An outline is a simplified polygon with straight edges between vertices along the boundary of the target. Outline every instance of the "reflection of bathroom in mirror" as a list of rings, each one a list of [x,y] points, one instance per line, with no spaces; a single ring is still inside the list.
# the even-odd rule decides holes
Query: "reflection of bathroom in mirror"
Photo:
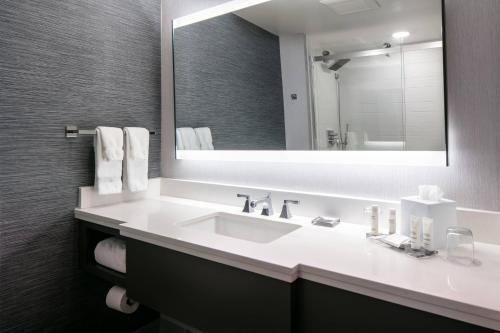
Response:
[[[446,119],[441,0],[274,0],[210,18],[174,21],[174,54],[176,141],[178,150],[306,150],[411,151],[446,151]]]

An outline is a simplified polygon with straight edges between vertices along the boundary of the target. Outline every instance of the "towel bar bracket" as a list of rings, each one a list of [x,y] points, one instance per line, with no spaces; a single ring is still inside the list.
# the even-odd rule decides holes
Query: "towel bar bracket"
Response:
[[[65,137],[68,138],[76,138],[81,135],[95,135],[97,130],[93,129],[79,129],[78,126],[72,125],[67,125],[65,128]],[[158,131],[153,131],[149,130],[150,135],[158,135],[161,133]]]

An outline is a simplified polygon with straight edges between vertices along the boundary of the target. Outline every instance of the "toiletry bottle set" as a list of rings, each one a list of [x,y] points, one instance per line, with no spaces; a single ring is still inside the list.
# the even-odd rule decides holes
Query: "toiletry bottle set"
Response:
[[[417,251],[424,252],[428,254],[436,253],[435,252],[433,237],[433,219],[425,217],[419,217],[412,215],[410,218],[410,246],[413,251]]]
[[[372,205],[364,211],[369,214],[370,231],[367,235],[367,237],[371,237],[383,235],[380,231],[380,217],[381,211],[379,205]],[[388,234],[391,235],[396,233],[396,212],[397,212],[395,208],[390,208],[388,212]]]

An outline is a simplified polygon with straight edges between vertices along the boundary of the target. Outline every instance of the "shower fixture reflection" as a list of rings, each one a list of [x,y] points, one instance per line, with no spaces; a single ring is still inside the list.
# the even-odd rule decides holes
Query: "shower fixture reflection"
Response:
[[[345,65],[351,61],[351,59],[346,58],[340,59],[336,59],[334,55],[332,55],[329,51],[325,50],[326,51],[323,51],[321,56],[317,56],[313,57],[314,62],[322,62],[326,64],[329,64],[329,62],[333,61],[333,64],[329,65],[328,68],[329,69],[333,71],[337,71]]]
[[[329,67],[330,70],[337,71],[349,62],[352,60],[348,59],[338,59],[340,60],[335,61],[333,65]]]
[[[341,108],[340,91],[340,75],[338,72],[341,68],[352,60],[348,58],[335,59],[335,56],[330,53],[328,50],[323,51],[321,56],[317,56],[313,57],[314,62],[322,62],[327,64],[329,70],[335,72],[336,89],[337,99],[338,130],[336,131],[331,129],[327,131],[327,141],[329,146],[336,148],[339,150],[346,150],[348,145],[348,137],[349,125],[347,122],[345,133],[343,133],[342,128],[340,106]],[[329,63],[333,60],[333,64]]]

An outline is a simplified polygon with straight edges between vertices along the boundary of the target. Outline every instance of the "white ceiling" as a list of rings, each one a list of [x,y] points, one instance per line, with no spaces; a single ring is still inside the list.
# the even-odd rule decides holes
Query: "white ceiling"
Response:
[[[381,48],[384,42],[397,43],[392,37],[393,32],[406,30],[412,34],[406,39],[404,43],[413,43],[427,41],[441,40],[441,0],[377,0],[380,7],[376,9],[345,15],[339,15],[318,0],[273,0],[266,3],[234,12],[239,16],[277,35],[288,34],[307,34],[310,50],[320,50],[327,49],[336,53]]]

